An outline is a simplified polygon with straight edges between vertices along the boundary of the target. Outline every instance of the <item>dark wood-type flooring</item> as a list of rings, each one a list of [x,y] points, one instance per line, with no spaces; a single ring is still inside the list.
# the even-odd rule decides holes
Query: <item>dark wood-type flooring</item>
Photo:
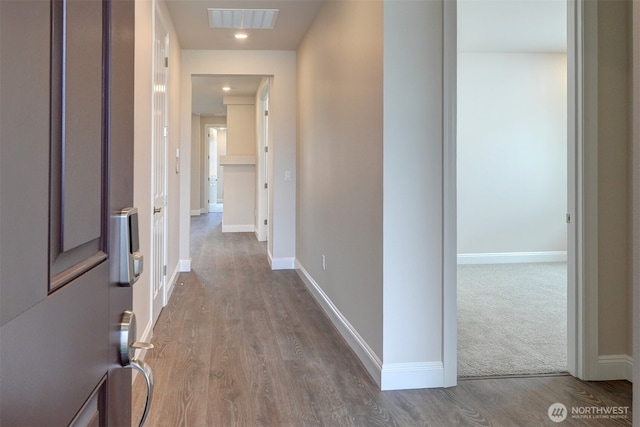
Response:
[[[221,213],[192,218],[192,271],[180,275],[168,305],[161,314],[154,331],[154,349],[145,355],[145,361],[152,366],[155,378],[155,393],[147,426],[226,427],[231,426],[524,426],[631,425],[631,384],[625,381],[583,382],[569,376],[554,376],[464,380],[453,388],[381,392],[307,291],[295,271],[270,271],[265,244],[257,242],[252,233],[221,233]],[[586,407],[605,408],[629,407],[625,418],[572,418],[572,408],[594,412]],[[138,422],[145,397],[145,389],[140,376],[134,383],[134,426]],[[553,423],[546,412],[556,401],[568,407],[569,415],[562,423]]]

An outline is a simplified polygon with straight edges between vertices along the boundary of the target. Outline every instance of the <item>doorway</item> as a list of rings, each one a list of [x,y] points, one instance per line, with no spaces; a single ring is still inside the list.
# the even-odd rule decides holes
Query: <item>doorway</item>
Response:
[[[198,75],[191,77],[192,93],[192,117],[196,119],[198,132],[193,140],[192,155],[192,174],[198,189],[192,188],[191,195],[200,199],[191,201],[192,206],[197,208],[192,215],[214,211],[223,211],[222,232],[253,232],[260,241],[267,240],[269,201],[269,159],[268,152],[272,131],[269,125],[268,110],[272,77],[259,75]],[[218,141],[214,148],[212,137]]]
[[[224,209],[223,199],[224,201],[224,169],[220,164],[220,157],[226,155],[226,128],[221,126],[208,126],[206,134],[207,138],[206,150],[207,168],[208,172],[204,174],[206,183],[203,183],[203,188],[208,188],[207,199],[208,213],[222,213]]]
[[[457,101],[457,147],[458,376],[465,377],[552,373],[567,370],[567,253],[568,249],[566,217],[568,196],[567,143],[567,7],[565,2],[476,2],[460,1],[458,6]],[[504,23],[523,23],[506,27]]]

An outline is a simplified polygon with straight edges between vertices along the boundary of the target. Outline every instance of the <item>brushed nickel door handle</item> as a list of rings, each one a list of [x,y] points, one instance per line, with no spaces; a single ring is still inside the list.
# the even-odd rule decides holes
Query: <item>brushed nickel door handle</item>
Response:
[[[119,354],[121,366],[139,371],[143,376],[145,380],[147,388],[147,396],[145,406],[139,427],[143,426],[149,413],[151,406],[154,385],[152,369],[144,361],[135,359],[135,350],[140,349],[149,350],[154,348],[153,344],[149,343],[135,341],[137,334],[136,318],[133,311],[127,310],[123,312],[119,328]]]
[[[147,396],[143,413],[141,420],[138,427],[143,427],[150,410],[153,395],[154,383],[153,378],[153,374],[150,366],[143,361],[135,359],[131,359],[131,363],[128,367],[139,371],[143,376],[145,380],[147,387]]]

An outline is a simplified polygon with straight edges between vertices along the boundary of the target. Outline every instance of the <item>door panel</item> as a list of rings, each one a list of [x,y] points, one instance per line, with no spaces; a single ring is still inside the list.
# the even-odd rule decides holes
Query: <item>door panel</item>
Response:
[[[107,264],[103,263],[82,277],[70,283],[41,303],[2,327],[0,355],[2,402],[1,425],[6,426],[67,425],[106,373],[108,345],[104,332],[108,319],[108,290],[103,279],[108,273]]]
[[[0,1],[0,110],[0,321],[0,426],[69,425],[78,415],[87,413],[93,425],[130,425],[131,372],[118,366],[117,331],[121,313],[132,305],[131,288],[117,284],[117,243],[109,220],[114,213],[132,204],[133,111],[133,1],[86,0],[50,1]]]
[[[48,98],[50,50],[49,39],[49,14],[50,6],[48,2],[14,2],[0,1],[0,218],[0,325],[4,324],[47,297],[47,287],[42,287],[41,283],[47,283],[48,271],[47,264],[28,264],[27,259],[47,259],[48,216],[42,214],[43,207],[48,206],[49,192],[49,109]],[[15,99],[28,99],[36,102],[30,104],[9,102]],[[19,277],[19,285],[11,282]]]
[[[65,27],[64,60],[62,64],[62,90],[63,132],[61,136],[63,146],[62,155],[62,225],[61,246],[63,251],[70,250],[100,237],[103,228],[101,212],[103,175],[95,172],[102,171],[103,155],[102,121],[103,117],[102,91],[103,87],[102,65],[103,49],[102,3],[95,0],[88,1],[70,1],[62,3],[62,16]]]

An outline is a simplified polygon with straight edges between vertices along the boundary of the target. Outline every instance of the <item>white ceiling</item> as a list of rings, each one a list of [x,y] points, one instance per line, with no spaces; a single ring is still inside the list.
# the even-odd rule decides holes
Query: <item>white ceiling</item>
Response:
[[[295,50],[313,21],[324,0],[166,0],[182,49],[225,50]],[[458,43],[460,51],[513,52],[566,52],[566,0],[458,0]],[[226,115],[226,109],[222,104],[222,84],[229,84],[234,90],[223,95],[254,95],[261,77],[251,76],[200,76],[193,78],[193,112],[205,115]],[[249,38],[245,40],[238,40],[233,37],[235,30],[209,28],[207,8],[261,9],[268,8],[280,9],[274,30],[247,30]]]
[[[192,112],[197,115],[216,116],[226,116],[226,107],[223,103],[223,96],[254,96],[256,93],[261,80],[263,76],[254,76],[234,75],[230,76],[220,75],[215,75],[211,76],[192,76]],[[227,92],[222,91],[222,86],[228,86],[232,89]]]
[[[322,4],[322,0],[171,0],[167,0],[167,5],[179,38],[182,49],[225,50],[295,50],[312,22]],[[249,37],[245,40],[238,40],[234,38],[234,30],[209,28],[207,8],[258,9],[280,9],[274,30],[245,30]]]
[[[567,17],[566,0],[458,0],[458,45],[460,51],[511,52],[566,52]]]
[[[295,50],[313,21],[324,0],[167,0],[167,5],[182,49],[221,50]],[[255,95],[262,76],[199,76],[192,78],[193,89],[192,102],[192,111],[201,115],[218,116],[226,116],[226,108],[222,103],[222,95],[241,96]],[[280,9],[274,30],[242,30],[250,36],[244,40],[237,40],[234,36],[236,30],[209,28],[208,8],[259,9]],[[229,93],[222,93],[221,87],[226,84],[230,85],[232,89]]]

